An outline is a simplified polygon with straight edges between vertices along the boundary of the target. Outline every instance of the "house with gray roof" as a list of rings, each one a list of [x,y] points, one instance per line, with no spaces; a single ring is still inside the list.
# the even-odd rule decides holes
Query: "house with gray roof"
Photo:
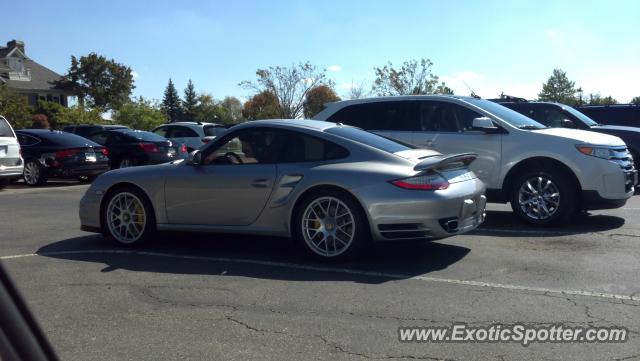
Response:
[[[61,75],[51,70],[29,58],[26,55],[24,42],[15,40],[7,42],[6,47],[0,46],[0,86],[4,86],[9,90],[23,94],[28,97],[29,104],[33,106],[37,105],[38,100],[42,100],[56,102],[66,106],[68,105],[67,97],[73,95],[73,93],[62,88],[59,82],[64,79]]]

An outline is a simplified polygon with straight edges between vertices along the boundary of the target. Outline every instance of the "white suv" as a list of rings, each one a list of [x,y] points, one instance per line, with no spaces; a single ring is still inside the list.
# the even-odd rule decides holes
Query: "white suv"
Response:
[[[618,137],[592,132],[572,129],[548,128],[523,115],[493,102],[469,97],[449,96],[398,96],[354,100],[331,103],[314,118],[352,125],[423,148],[432,148],[444,154],[470,152],[478,154],[478,158],[471,165],[471,169],[486,183],[489,202],[510,202],[513,210],[520,218],[531,224],[546,225],[568,220],[576,211],[622,207],[633,194],[637,178],[632,159],[624,142]]]
[[[11,180],[16,179],[21,177],[23,173],[23,160],[20,153],[20,146],[18,142],[14,131],[9,123],[4,117],[0,115],[0,189],[4,188],[9,184]]]
[[[226,127],[222,125],[214,123],[192,122],[176,122],[162,125],[152,130],[152,132],[168,139],[176,143],[182,143],[186,145],[189,152],[199,149],[204,144],[216,138],[217,136],[226,131]]]

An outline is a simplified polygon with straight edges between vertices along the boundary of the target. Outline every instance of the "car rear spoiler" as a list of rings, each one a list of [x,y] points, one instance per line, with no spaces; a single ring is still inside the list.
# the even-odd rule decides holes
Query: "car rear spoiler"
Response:
[[[429,157],[423,160],[417,164],[414,168],[415,171],[425,171],[433,169],[451,168],[462,165],[467,166],[477,158],[477,154],[473,153],[461,153],[463,154],[447,155],[441,155]]]

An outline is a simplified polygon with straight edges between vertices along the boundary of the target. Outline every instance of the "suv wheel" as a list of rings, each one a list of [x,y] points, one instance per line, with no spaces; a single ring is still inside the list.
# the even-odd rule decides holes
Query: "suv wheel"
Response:
[[[294,236],[298,242],[312,256],[325,260],[332,260],[345,259],[355,255],[360,251],[365,243],[368,232],[366,219],[356,201],[340,192],[334,191],[319,191],[306,196],[300,203],[293,218],[294,226]]]
[[[550,170],[536,170],[526,171],[517,176],[512,186],[510,198],[511,207],[518,217],[529,224],[545,226],[554,225],[567,220],[574,214],[577,204],[577,187],[570,181],[571,177],[562,170],[552,169]]]

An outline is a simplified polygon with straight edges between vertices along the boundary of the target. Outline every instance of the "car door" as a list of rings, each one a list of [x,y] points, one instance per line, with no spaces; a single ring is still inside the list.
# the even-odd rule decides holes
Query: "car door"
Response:
[[[244,226],[252,224],[260,215],[270,196],[276,176],[275,158],[280,144],[277,131],[266,128],[239,130],[229,134],[202,150],[202,161],[200,165],[187,165],[179,166],[167,176],[165,186],[166,211],[169,223],[176,224],[190,224],[220,226]]]
[[[419,108],[419,130],[413,133],[412,144],[422,148],[434,149],[444,154],[451,154],[469,152],[476,153],[479,157],[469,166],[488,187],[496,189],[501,187],[500,181],[502,138],[504,133],[486,133],[482,131],[472,130],[472,122],[474,118],[483,117],[480,113],[461,105],[455,103],[442,101],[421,101]]]

